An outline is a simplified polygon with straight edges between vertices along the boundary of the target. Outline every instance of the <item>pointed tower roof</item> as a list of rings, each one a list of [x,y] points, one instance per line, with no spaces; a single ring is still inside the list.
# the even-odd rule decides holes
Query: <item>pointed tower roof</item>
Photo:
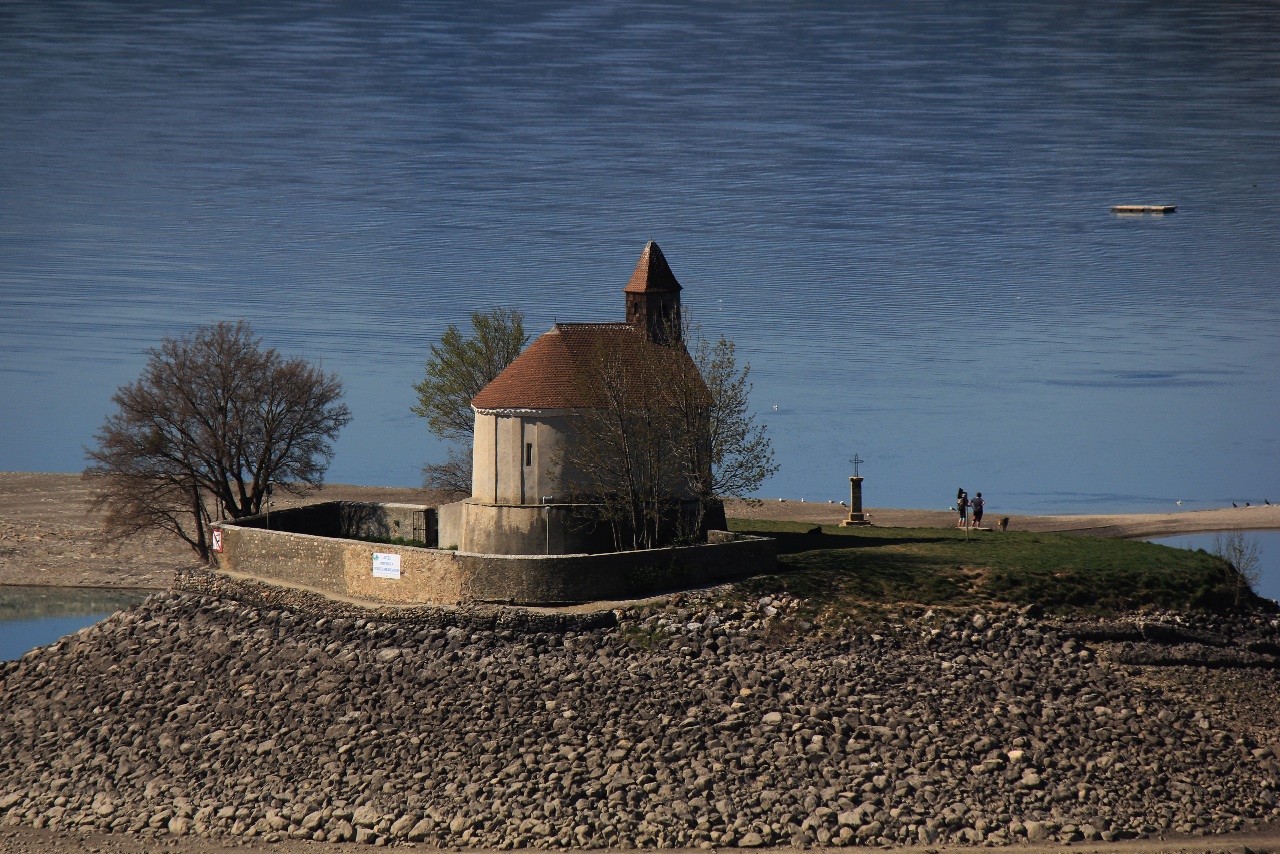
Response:
[[[624,293],[664,293],[677,292],[682,289],[656,242],[650,240],[644,249],[630,280],[624,289]]]

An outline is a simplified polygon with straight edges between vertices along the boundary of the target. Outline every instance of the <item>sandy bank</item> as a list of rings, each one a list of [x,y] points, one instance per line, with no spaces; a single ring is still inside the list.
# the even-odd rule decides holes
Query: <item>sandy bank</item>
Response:
[[[1251,530],[1280,530],[1280,505],[1189,511],[1165,514],[1150,514],[1010,516],[1009,530],[1017,531],[1056,532],[1134,539],[1220,531]],[[839,505],[784,501],[767,501],[756,504],[737,500],[728,502],[726,510],[729,517],[810,522],[817,524],[837,524],[847,516],[847,510]],[[952,527],[957,523],[954,512],[883,508],[867,508],[873,524],[886,527]],[[1002,514],[989,513],[984,521],[990,526],[1002,519]]]

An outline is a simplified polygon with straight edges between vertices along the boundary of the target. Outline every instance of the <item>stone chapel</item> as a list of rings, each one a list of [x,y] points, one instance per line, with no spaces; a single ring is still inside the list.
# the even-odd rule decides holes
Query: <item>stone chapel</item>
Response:
[[[663,357],[692,363],[681,339],[680,285],[656,243],[648,242],[624,290],[625,322],[558,323],[534,342],[471,401],[474,412],[472,496],[440,508],[440,545],[465,552],[499,554],[571,554],[612,550],[611,536],[591,525],[588,505],[583,504],[581,475],[573,465],[576,428],[586,411],[600,404],[590,380],[592,363],[603,351],[624,363],[646,359],[651,348],[663,348]],[[697,502],[690,484],[672,484],[672,497],[679,502]]]

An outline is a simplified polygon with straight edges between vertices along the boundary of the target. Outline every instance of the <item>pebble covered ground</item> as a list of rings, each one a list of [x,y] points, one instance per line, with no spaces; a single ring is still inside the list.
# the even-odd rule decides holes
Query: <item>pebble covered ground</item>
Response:
[[[1280,826],[1280,767],[1275,730],[1187,700],[1194,683],[1240,672],[1262,701],[1279,696],[1280,626],[1272,615],[1225,620],[1161,614],[1102,626],[1045,619],[1032,612],[940,614],[915,608],[874,621],[815,627],[795,600],[769,597],[742,603],[715,591],[628,611],[565,616],[504,609],[368,611],[308,596],[194,573],[182,592],[157,594],[126,612],[0,667],[0,826],[66,829],[159,838],[292,839],[496,848],[848,846],[1107,841],[1167,833],[1213,834]]]

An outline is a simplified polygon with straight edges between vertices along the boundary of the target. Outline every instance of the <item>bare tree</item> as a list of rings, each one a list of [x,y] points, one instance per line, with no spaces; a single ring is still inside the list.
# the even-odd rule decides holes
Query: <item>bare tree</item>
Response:
[[[521,353],[528,341],[523,325],[524,314],[514,309],[496,308],[486,312],[473,312],[471,316],[472,335],[466,338],[454,324],[448,326],[439,343],[431,345],[423,380],[413,386],[419,397],[411,411],[427,420],[431,433],[453,444],[445,462],[425,465],[423,469],[425,485],[459,497],[469,495],[471,490],[473,412],[469,402]]]
[[[673,416],[669,374],[673,371],[687,372],[691,367],[682,348],[653,344],[638,330],[626,327],[607,331],[590,354],[590,361],[580,376],[583,399],[595,402],[578,416],[573,440],[561,454],[560,468],[574,471],[572,486],[576,502],[596,508],[597,517],[611,527],[617,549],[652,549],[677,537],[681,505],[695,495],[679,463],[682,424]]]
[[[244,321],[200,327],[184,337],[165,339],[159,348],[148,351],[148,364],[138,381],[120,388],[112,398],[119,410],[108,418],[96,437],[98,448],[85,450],[91,463],[83,474],[94,483],[90,506],[105,509],[104,525],[110,533],[127,535],[150,529],[166,530],[187,542],[203,561],[209,558],[210,503],[233,519],[258,513],[272,485],[299,495],[322,484],[337,434],[350,420],[339,380],[301,359],[285,359],[255,336]]]
[[[1247,538],[1243,532],[1237,532],[1215,534],[1213,544],[1212,553],[1224,559],[1230,566],[1234,574],[1235,597],[1237,606],[1255,590],[1261,579],[1260,546],[1256,539]]]
[[[425,488],[442,491],[446,500],[455,500],[469,496],[472,488],[473,460],[472,444],[468,443],[449,445],[445,462],[425,464],[422,468]]]
[[[600,342],[583,377],[585,399],[596,401],[579,416],[575,440],[560,464],[574,469],[579,501],[593,503],[613,529],[616,547],[638,549],[701,539],[707,524],[723,519],[722,498],[749,494],[778,469],[764,426],[756,423],[749,409],[749,366],[738,369],[733,344],[722,338],[713,343],[697,337],[690,353],[682,341],[684,333],[664,336],[665,344],[653,343],[639,330],[620,330]]]

